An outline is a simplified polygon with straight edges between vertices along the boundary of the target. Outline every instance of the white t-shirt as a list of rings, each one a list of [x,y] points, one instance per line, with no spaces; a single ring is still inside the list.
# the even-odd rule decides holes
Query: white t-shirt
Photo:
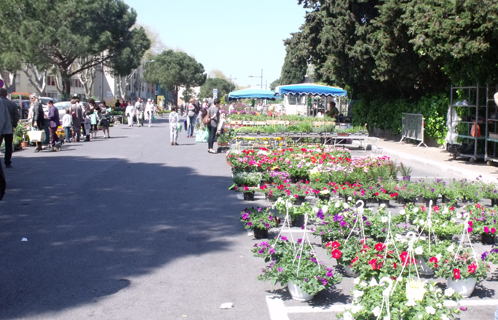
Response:
[[[62,118],[62,127],[71,127],[73,122],[72,119],[72,115],[66,113]]]

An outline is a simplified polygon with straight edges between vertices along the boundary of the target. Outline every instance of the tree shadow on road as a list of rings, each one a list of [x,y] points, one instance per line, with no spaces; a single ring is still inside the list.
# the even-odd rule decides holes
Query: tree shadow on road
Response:
[[[7,173],[8,191],[4,201],[0,202],[0,267],[1,271],[0,319],[21,318],[63,310],[94,302],[100,297],[112,295],[132,285],[137,277],[152,273],[157,269],[183,258],[196,257],[226,250],[231,244],[226,238],[245,232],[237,219],[226,218],[241,210],[241,202],[234,197],[227,197],[230,180],[226,177],[200,175],[188,167],[168,167],[163,164],[143,163],[131,163],[124,159],[111,158],[105,159],[85,157],[46,157],[42,154],[32,158],[16,158],[15,170]]]

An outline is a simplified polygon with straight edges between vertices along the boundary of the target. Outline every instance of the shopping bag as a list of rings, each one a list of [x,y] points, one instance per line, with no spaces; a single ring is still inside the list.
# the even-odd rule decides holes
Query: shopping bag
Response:
[[[208,130],[198,130],[196,134],[196,142],[199,143],[206,143],[208,142],[209,134]]]
[[[32,130],[27,132],[31,142],[44,142],[46,138],[45,131],[40,131]]]
[[[182,131],[182,125],[179,121],[179,123],[177,123],[177,131],[180,132]]]
[[[474,137],[481,137],[481,133],[479,125],[478,126],[476,122],[472,125],[471,130],[471,135]]]

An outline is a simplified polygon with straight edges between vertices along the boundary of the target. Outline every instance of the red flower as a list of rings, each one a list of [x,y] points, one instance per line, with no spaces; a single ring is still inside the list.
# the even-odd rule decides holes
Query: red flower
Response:
[[[339,248],[341,244],[337,241],[335,241],[331,243],[332,247],[335,248]]]
[[[430,264],[431,263],[434,263],[434,267],[437,268],[438,266],[437,261],[438,263],[438,259],[435,257],[433,257],[429,259]]]
[[[394,269],[397,269],[397,265],[396,262],[393,262],[393,265]]]
[[[385,248],[384,244],[380,243],[378,243],[375,245],[375,249],[378,251],[381,251],[385,249]]]
[[[460,270],[458,269],[454,269],[453,274],[455,279],[457,280],[461,278],[460,274]]]
[[[472,264],[468,266],[468,272],[470,273],[474,273],[476,271],[477,267],[477,266],[475,262],[473,263]]]
[[[349,266],[353,267],[353,263],[357,261],[358,259],[357,255],[351,262],[351,265]]]
[[[410,263],[410,260],[408,256],[408,253],[403,251],[400,255],[400,258],[403,263],[403,266],[405,266]]]
[[[372,259],[371,261],[370,259],[369,265],[371,266],[373,270],[376,270],[377,268],[377,259]]]
[[[380,194],[377,192],[376,191],[375,196],[378,196]]]
[[[340,259],[342,254],[342,252],[338,249],[334,249],[331,253],[332,258],[336,259]]]

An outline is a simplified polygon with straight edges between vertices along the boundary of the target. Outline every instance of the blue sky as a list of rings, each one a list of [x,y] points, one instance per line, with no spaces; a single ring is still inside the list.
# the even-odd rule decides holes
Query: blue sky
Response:
[[[204,0],[176,1],[124,0],[128,5],[136,10],[138,14],[138,22],[149,26],[159,33],[164,44],[173,49],[180,49],[193,57],[199,62],[203,64],[206,72],[216,69],[220,70],[228,77],[232,76],[233,82],[241,86],[260,86],[261,78],[261,69],[263,69],[263,87],[280,77],[281,68],[285,57],[285,48],[282,40],[289,37],[291,33],[299,31],[299,27],[303,24],[305,11],[295,0]],[[249,74],[260,78],[248,78]]]

